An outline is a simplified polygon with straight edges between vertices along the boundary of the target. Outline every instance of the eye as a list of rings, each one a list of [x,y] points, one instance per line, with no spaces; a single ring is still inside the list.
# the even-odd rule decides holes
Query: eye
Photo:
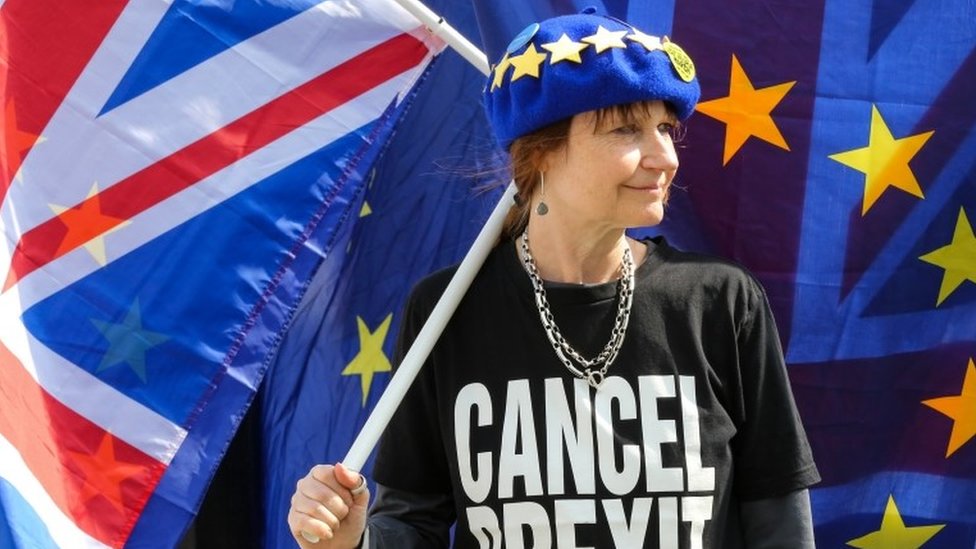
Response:
[[[626,124],[617,127],[612,130],[612,133],[620,135],[634,135],[640,131],[636,124]]]
[[[660,133],[670,135],[668,136],[673,136],[677,127],[673,123],[665,122],[658,125],[657,128]]]

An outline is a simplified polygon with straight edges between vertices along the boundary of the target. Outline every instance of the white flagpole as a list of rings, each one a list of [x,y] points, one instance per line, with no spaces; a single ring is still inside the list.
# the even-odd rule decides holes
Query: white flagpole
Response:
[[[485,54],[469,41],[441,17],[437,15],[418,0],[395,0],[400,6],[413,15],[422,23],[437,37],[445,41],[450,47],[456,51],[474,67],[487,76],[490,71],[489,63]]]
[[[367,459],[448,322],[501,233],[506,215],[514,201],[516,189],[513,181],[508,187],[479,234],[411,347],[343,460],[344,465],[356,471],[361,470]],[[487,76],[490,71],[486,55],[438,16],[417,0],[396,0],[399,4],[425,24],[432,33],[443,40],[479,70]]]

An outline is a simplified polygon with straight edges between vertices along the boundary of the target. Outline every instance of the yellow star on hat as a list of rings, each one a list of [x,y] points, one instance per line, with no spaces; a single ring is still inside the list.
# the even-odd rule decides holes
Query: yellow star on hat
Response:
[[[641,44],[649,51],[659,50],[663,49],[661,39],[658,37],[646,34],[635,28],[632,33],[626,36],[627,39]]]
[[[601,53],[606,50],[612,48],[621,48],[626,49],[626,45],[623,41],[623,37],[629,32],[625,30],[619,31],[609,31],[601,25],[599,25],[596,34],[582,38],[582,42],[586,42],[595,46],[597,53]]]
[[[511,65],[507,52],[505,55],[494,69],[494,76],[491,87],[491,91],[493,91],[502,85],[505,73]]]
[[[529,75],[536,78],[539,78],[539,65],[545,61],[546,55],[536,50],[535,45],[530,43],[523,54],[511,57],[509,61],[514,68],[513,74],[511,80],[513,82],[524,76]]]
[[[565,60],[581,63],[580,52],[588,47],[589,44],[572,41],[565,32],[556,42],[543,44],[542,48],[550,52],[550,65]]]

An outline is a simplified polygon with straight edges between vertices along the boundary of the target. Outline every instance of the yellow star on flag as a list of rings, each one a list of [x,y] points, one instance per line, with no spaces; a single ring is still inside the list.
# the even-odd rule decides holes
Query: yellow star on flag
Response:
[[[360,351],[340,374],[345,376],[354,375],[361,375],[362,402],[365,406],[373,378],[374,373],[387,372],[392,370],[391,364],[383,351],[383,347],[392,318],[392,312],[383,321],[376,331],[371,332],[362,318],[357,316],[357,322],[360,345]]]
[[[513,82],[524,76],[529,75],[536,78],[539,78],[539,65],[545,61],[546,54],[540,52],[536,49],[534,44],[530,43],[527,49],[520,55],[511,57],[509,61],[514,68],[513,74],[511,80]]]
[[[893,186],[919,198],[925,198],[918,182],[908,164],[935,131],[930,131],[898,139],[895,139],[876,106],[872,106],[872,111],[869,144],[865,147],[835,154],[828,156],[833,160],[866,174],[862,213],[863,217],[888,187]]]
[[[696,110],[726,124],[723,160],[724,167],[749,138],[753,136],[788,151],[790,149],[771,116],[771,111],[780,103],[797,81],[793,81],[759,89],[755,88],[736,57],[733,53],[728,96],[699,103]]]
[[[505,73],[510,66],[511,66],[510,59],[507,53],[506,53],[498,64],[494,69],[494,75],[491,87],[491,91],[493,91],[502,85]]]
[[[937,307],[966,280],[976,283],[976,237],[964,210],[961,207],[951,243],[922,256],[918,259],[942,268],[944,272],[936,305]]]
[[[360,218],[370,215],[372,212],[372,210],[368,203],[369,202],[364,201],[359,215]]]
[[[925,400],[921,402],[954,420],[946,452],[946,458],[950,457],[957,450],[976,435],[976,365],[971,357],[970,358],[960,394],[955,396],[948,396]]]
[[[617,31],[609,31],[600,24],[595,34],[582,38],[581,41],[594,45],[598,54],[606,50],[612,48],[627,48],[626,44],[623,42],[623,38],[628,32],[627,30]]]
[[[893,497],[889,495],[880,529],[874,532],[847,542],[847,545],[863,549],[918,549],[942,529],[945,525],[936,525],[907,527],[902,518]]]
[[[590,46],[589,45],[571,40],[565,32],[556,42],[543,44],[542,48],[550,52],[550,65],[565,60],[581,63],[580,52]]]

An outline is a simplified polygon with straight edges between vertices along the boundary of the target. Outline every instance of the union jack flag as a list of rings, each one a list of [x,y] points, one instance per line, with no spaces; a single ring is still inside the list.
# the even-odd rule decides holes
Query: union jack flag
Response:
[[[0,547],[174,546],[198,506],[206,485],[257,388],[312,272],[333,250],[337,229],[356,213],[369,170],[404,108],[411,88],[443,46],[397,5],[389,0],[255,2],[0,0],[0,223],[4,236],[0,259]]]

